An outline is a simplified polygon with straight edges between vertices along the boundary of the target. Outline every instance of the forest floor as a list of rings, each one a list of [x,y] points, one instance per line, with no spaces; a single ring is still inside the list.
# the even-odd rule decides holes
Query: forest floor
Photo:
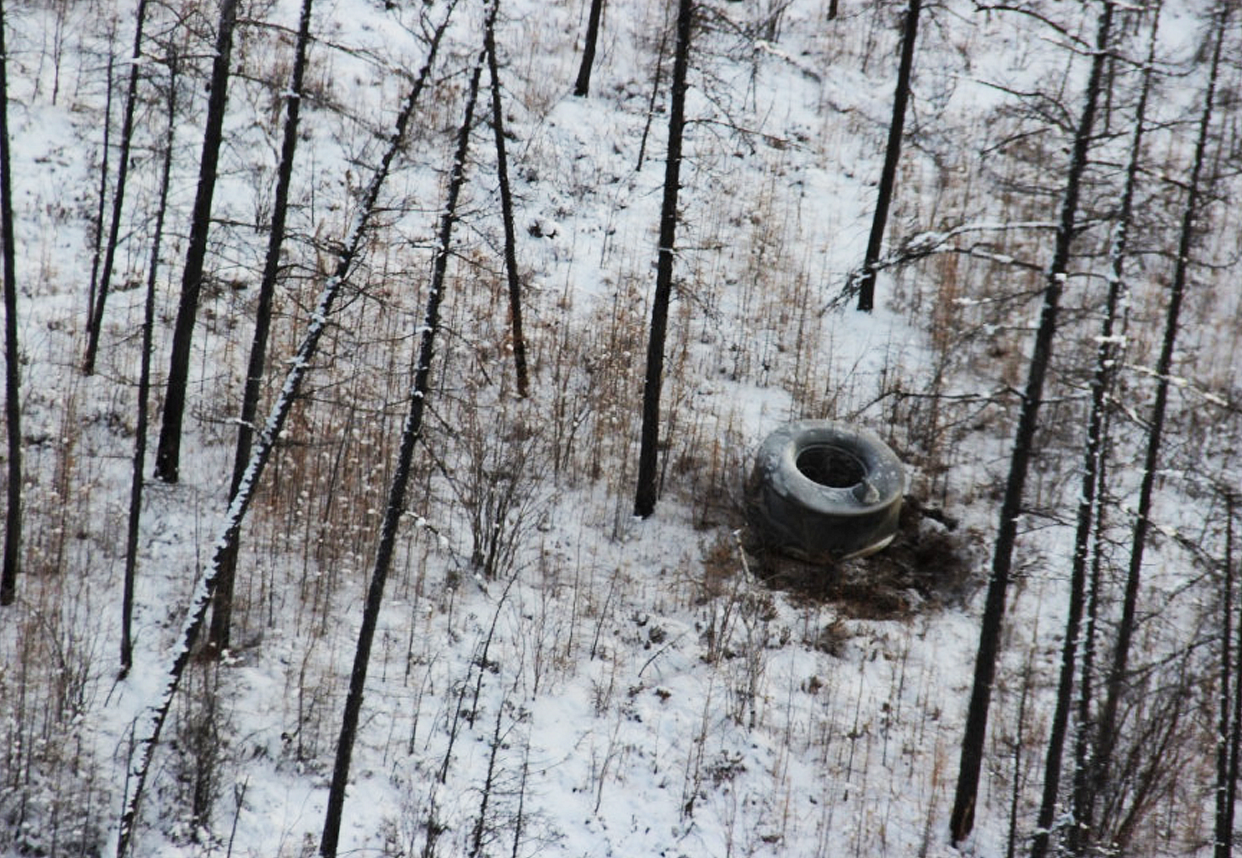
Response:
[[[492,129],[476,124],[422,441],[369,671],[342,830],[341,854],[397,856],[996,856],[1033,832],[1060,651],[1081,453],[1084,378],[1093,355],[1099,278],[1073,280],[1017,557],[974,836],[953,847],[947,829],[988,564],[1066,151],[1062,111],[1076,111],[1086,60],[1065,45],[1094,28],[1093,14],[1049,4],[1065,42],[1037,19],[951,2],[926,13],[889,248],[915,248],[966,224],[979,252],[938,252],[881,273],[876,310],[859,314],[840,296],[865,247],[891,106],[902,4],[843,5],[832,21],[827,0],[699,4],[664,392],[659,505],[650,519],[632,516],[643,372],[663,173],[674,2],[608,4],[589,98],[572,97],[588,3],[504,0],[497,26],[532,377],[531,396],[514,396]],[[0,613],[0,694],[0,855],[111,855],[143,720],[162,689],[189,602],[223,526],[239,402],[272,196],[295,2],[247,3],[239,36],[204,297],[199,308],[180,483],[145,482],[135,606],[134,668],[118,680],[119,625],[145,281],[172,44],[184,53],[168,234],[162,253],[154,357],[156,420],[195,181],[214,6],[193,4],[154,12],[120,260],[96,375],[81,374],[104,128],[120,102],[133,4],[103,0],[6,9],[20,282],[26,542],[18,602]],[[383,208],[243,528],[233,647],[219,660],[196,656],[176,698],[138,818],[134,856],[300,856],[317,854],[346,689],[402,422],[464,82],[480,45],[483,4],[460,1],[417,124],[384,191]],[[311,67],[264,405],[271,401],[425,44],[450,4],[341,0],[316,6]],[[1206,486],[1236,473],[1237,415],[1199,394],[1237,401],[1236,267],[1206,268],[1187,312],[1188,335],[1153,548],[1142,664],[1208,663],[1223,501]],[[778,425],[808,417],[853,421],[877,430],[907,464],[909,500],[896,541],[885,552],[825,569],[752,549],[742,493],[756,447]],[[1188,704],[1171,786],[1163,779],[1130,855],[1206,855],[1210,847],[1212,678]],[[1134,487],[1148,377],[1165,268],[1151,260],[1136,278],[1128,372],[1119,395],[1107,568],[1115,581]],[[1161,118],[1178,118],[1199,90],[1193,56],[1202,10],[1168,7],[1161,51],[1187,78],[1165,89]],[[1156,169],[1174,176],[1187,147],[1171,122]],[[1107,235],[1094,220],[1077,267],[1096,272]],[[1116,178],[1111,172],[1083,208],[1103,222]],[[1237,221],[1222,214],[1205,253],[1226,254]],[[1113,138],[1125,127],[1124,73],[1118,72]],[[1146,199],[1173,212],[1176,193],[1163,185]],[[1138,55],[1137,22],[1120,49]]]

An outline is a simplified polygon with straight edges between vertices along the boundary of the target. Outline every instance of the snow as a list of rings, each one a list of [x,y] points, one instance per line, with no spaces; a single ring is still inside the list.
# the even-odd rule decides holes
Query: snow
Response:
[[[1067,105],[1083,72],[1033,19],[950,1],[920,37],[914,102],[885,258],[904,251],[927,259],[882,271],[873,314],[831,307],[862,257],[881,160],[896,47],[896,7],[849,8],[830,24],[821,0],[794,0],[771,33],[762,21],[774,4],[704,4],[691,82],[664,407],[663,495],[651,519],[631,516],[638,405],[661,192],[668,76],[648,114],[666,3],[609,4],[589,99],[571,97],[586,4],[508,0],[497,26],[535,391],[527,403],[512,399],[507,324],[497,302],[500,229],[490,128],[477,126],[444,302],[444,349],[431,369],[427,433],[373,650],[342,829],[341,854],[472,854],[546,856],[999,855],[1018,759],[1022,836],[1032,834],[1063,604],[1080,458],[1070,378],[1045,442],[1071,465],[1040,461],[1028,501],[976,833],[960,850],[947,843],[947,819],[976,642],[980,587],[1013,415],[1002,396],[1025,349],[1031,275],[1012,261],[1045,262],[1054,205],[994,190],[1028,165],[998,141],[1027,139],[1011,93],[1061,79]],[[28,490],[26,566],[16,607],[1,609],[0,719],[12,750],[0,760],[0,854],[58,850],[110,855],[151,709],[160,704],[221,535],[244,514],[226,496],[254,290],[223,285],[261,267],[291,43],[288,34],[243,26],[221,175],[207,291],[196,337],[182,484],[148,484],[142,521],[133,669],[117,681],[118,611],[142,289],[119,289],[109,302],[98,376],[79,376],[104,97],[100,56],[124,51],[131,4],[25,6],[8,12]],[[265,396],[294,404],[289,420],[262,424],[275,454],[263,475],[248,470],[236,644],[214,672],[193,661],[159,745],[135,829],[135,856],[291,856],[316,853],[345,691],[416,343],[466,71],[476,55],[482,8],[462,1],[371,224],[359,220],[359,205],[425,50],[416,37],[422,5],[338,0],[317,7],[286,258]],[[805,416],[858,420],[909,456],[912,492],[962,520],[963,584],[935,593],[910,591],[908,612],[860,617],[849,603],[763,586],[743,545],[739,494],[757,444],[779,425]],[[1215,594],[1181,543],[1220,553],[1220,511],[1181,459],[1165,467],[1147,586],[1171,605],[1146,642],[1157,661]],[[1234,429],[1217,410],[1237,401],[1227,324],[1202,345],[1220,361],[1181,355],[1170,381],[1210,426],[1186,418],[1180,443],[1208,474],[1227,474]],[[1133,283],[1134,320],[1108,341],[1128,346],[1112,510],[1122,530],[1138,478],[1133,452],[1149,399],[1148,343],[1158,276]],[[167,81],[156,44],[139,57],[145,94],[115,282],[141,282],[163,118],[152,80]],[[199,140],[193,116],[180,123],[153,369],[163,372]],[[1162,55],[1170,64],[1194,54],[1201,10],[1180,4],[1165,13]],[[195,829],[188,806],[196,750],[215,764],[210,817]],[[470,561],[491,526],[514,550],[490,581]],[[1237,316],[1232,270],[1198,272],[1222,319]],[[1035,173],[1055,186],[1056,137],[1032,135]],[[1206,854],[1208,841],[1172,833],[1142,854]],[[521,495],[498,524],[485,516],[496,485]],[[1058,274],[1075,309],[1094,309],[1085,279]],[[260,15],[289,29],[299,4],[281,0]],[[1170,87],[1163,119],[1194,98],[1189,82]],[[1196,780],[1164,810],[1193,818]],[[1060,342],[1103,342],[1091,318]],[[218,707],[203,723],[193,708],[212,682]],[[1035,676],[1024,722],[1016,705],[1028,663]],[[358,241],[359,264],[342,280],[334,263]],[[183,78],[184,102],[202,110],[201,79]],[[1177,152],[1176,131],[1156,129],[1154,145]],[[1079,28],[1072,11],[1047,2],[1047,11]],[[978,243],[969,257],[951,248],[963,235]],[[317,355],[297,347],[322,335]]]

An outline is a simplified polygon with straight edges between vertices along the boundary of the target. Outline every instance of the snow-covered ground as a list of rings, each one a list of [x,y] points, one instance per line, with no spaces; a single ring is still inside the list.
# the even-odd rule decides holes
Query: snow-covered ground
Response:
[[[588,3],[503,0],[497,30],[532,374],[531,398],[513,397],[495,152],[488,123],[475,126],[427,422],[372,658],[342,827],[341,854],[572,856],[995,856],[1033,831],[1057,671],[1100,278],[1073,277],[1018,556],[974,837],[951,847],[947,831],[987,566],[1020,388],[1087,63],[1073,41],[1094,38],[1093,7],[1031,6],[1054,21],[954,1],[925,10],[889,245],[933,234],[979,253],[941,252],[881,274],[876,311],[861,315],[837,299],[864,252],[888,125],[903,4],[842,5],[830,21],[827,0],[708,2],[698,5],[665,385],[661,502],[649,520],[631,516],[650,293],[654,285],[675,2],[608,3],[589,98],[572,97]],[[134,669],[117,681],[121,588],[143,297],[162,144],[170,42],[185,56],[153,363],[157,420],[201,139],[213,4],[153,10],[122,239],[96,376],[81,375],[108,77],[113,74],[112,158],[132,30],[132,3],[29,3],[6,9],[23,382],[27,537],[17,605],[0,609],[0,852],[15,855],[110,855],[145,715],[159,697],[192,593],[223,525],[233,440],[273,191],[297,2],[244,5],[205,288],[197,329],[180,484],[146,483],[136,592]],[[139,812],[134,855],[316,855],[365,590],[393,464],[464,88],[481,40],[482,3],[459,0],[434,77],[369,238],[243,529],[234,646],[218,666],[196,659],[181,686]],[[1190,659],[1199,679],[1214,656],[1212,558],[1224,555],[1221,485],[1237,480],[1237,358],[1236,217],[1215,205],[1192,291],[1157,519],[1143,629],[1141,664]],[[319,2],[271,358],[273,395],[425,49],[420,35],[449,11],[448,3]],[[911,516],[891,555],[851,566],[839,588],[766,587],[789,562],[749,554],[740,494],[754,447],[779,424],[802,417],[850,418],[879,431],[908,462],[911,495],[959,524]],[[1174,123],[1153,131],[1136,258],[1111,488],[1107,574],[1123,565],[1168,265],[1191,131]],[[1207,854],[1211,839],[1211,678],[1198,687],[1175,759],[1181,775],[1152,801],[1127,855]],[[1119,62],[1094,168],[1075,272],[1101,272],[1135,87],[1131,66]],[[1198,108],[1206,11],[1190,4],[1165,8],[1156,118],[1184,120]],[[1141,57],[1145,27],[1131,10],[1119,54]],[[499,558],[488,578],[471,561],[490,538]]]

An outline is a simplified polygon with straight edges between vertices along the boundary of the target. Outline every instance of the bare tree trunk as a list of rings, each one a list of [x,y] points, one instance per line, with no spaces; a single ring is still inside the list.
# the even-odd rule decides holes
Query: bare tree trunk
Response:
[[[643,132],[641,136],[636,171],[641,171],[645,160],[646,145],[655,113],[655,106],[661,83],[667,38],[667,28],[662,28],[661,36],[657,52],[656,65],[653,77],[652,88],[645,117]]]
[[[882,245],[900,157],[905,116],[909,95],[921,0],[910,0],[904,17],[903,36],[892,114],[874,215],[859,282],[858,311],[870,312],[874,305],[875,268]]]
[[[134,452],[127,529],[122,608],[121,663],[120,678],[124,678],[132,665],[132,612],[147,443],[150,379],[157,275],[169,187],[176,124],[176,92],[178,59],[171,53],[168,60],[170,74],[167,104],[168,125],[146,286]]]
[[[1213,114],[1224,33],[1231,5],[1225,1],[1218,9],[1214,49],[1189,179],[1187,196],[1182,215],[1179,243],[1166,313],[1161,350],[1155,370],[1157,380],[1137,506],[1131,537],[1130,557],[1120,619],[1110,665],[1105,682],[1106,694],[1096,732],[1097,744],[1091,766],[1091,789],[1089,798],[1092,807],[1106,785],[1117,739],[1116,733],[1121,700],[1125,694],[1130,650],[1136,623],[1137,603],[1157,470],[1162,444],[1172,366],[1202,190],[1202,175],[1206,157],[1206,150]]]
[[[1224,858],[1232,857],[1237,786],[1242,750],[1242,682],[1239,678],[1239,672],[1242,668],[1242,621],[1238,630],[1239,637],[1235,647],[1235,662],[1233,668],[1233,707],[1229,730],[1228,774],[1226,783],[1225,816],[1223,823],[1225,847]],[[1230,576],[1234,575],[1233,535],[1233,523],[1237,497],[1231,488],[1226,492],[1226,512],[1227,516],[1225,558],[1226,574]]]
[[[1001,511],[974,672],[974,677],[964,736],[949,834],[955,844],[966,838],[973,828],[993,681],[999,652],[1001,628],[1026,477],[1031,459],[1045,377],[1049,367],[1071,247],[1076,230],[1081,179],[1086,168],[1113,13],[1112,0],[1106,0],[1098,22],[1095,48],[1082,111],[1075,135],[1052,258],[1047,275],[1043,303],[1021,407]]]
[[[1071,800],[1073,820],[1064,840],[1064,850],[1067,855],[1081,856],[1086,842],[1085,833],[1091,827],[1089,762],[1094,740],[1094,724],[1092,718],[1094,707],[1096,657],[1098,648],[1099,610],[1101,600],[1107,505],[1103,501],[1109,481],[1107,449],[1111,432],[1111,411],[1106,410],[1103,416],[1104,424],[1100,435],[1103,441],[1096,480],[1097,502],[1094,509],[1090,573],[1087,580],[1081,664],[1078,674],[1079,683],[1075,703],[1077,726],[1074,739],[1074,771]]]
[[[590,0],[590,4],[587,30],[584,43],[583,54],[573,94],[578,97],[586,97],[589,93],[591,73],[596,51],[598,36],[603,4],[603,0]]]
[[[12,604],[16,597],[16,582],[20,566],[22,509],[22,457],[20,421],[20,394],[15,237],[12,195],[10,139],[8,117],[6,24],[4,3],[0,0],[0,240],[3,244],[2,255],[5,331],[6,394],[5,405],[8,446],[8,478],[3,567],[0,577],[0,605]]]
[[[1070,580],[1070,593],[1062,651],[1057,697],[1047,748],[1042,799],[1031,851],[1032,858],[1042,858],[1047,854],[1059,791],[1064,746],[1072,705],[1078,643],[1085,600],[1086,576],[1096,504],[1103,489],[1101,480],[1106,420],[1106,398],[1114,383],[1118,349],[1114,334],[1120,300],[1124,290],[1124,271],[1146,120],[1146,107],[1150,91],[1160,11],[1157,5],[1150,33],[1148,55],[1138,102],[1126,176],[1110,251],[1111,271],[1091,387],[1091,400],[1083,459],[1083,467]]]
[[[1012,768],[1010,801],[1005,858],[1015,858],[1018,835],[1018,810],[1020,806],[1024,779],[1022,765],[1023,748],[1025,744],[1026,711],[1031,690],[1034,668],[1033,649],[1028,655],[1023,675],[1017,715],[1017,720],[1012,750]]]
[[[157,451],[155,476],[166,483],[178,482],[181,437],[191,354],[191,346],[201,291],[220,149],[222,144],[232,48],[238,0],[221,0],[220,10],[195,202],[193,208],[179,303],[174,329],[161,430]]]
[[[1233,506],[1231,493],[1226,501],[1226,553],[1223,571],[1221,625],[1221,659],[1219,683],[1218,728],[1216,761],[1217,775],[1215,802],[1215,829],[1214,858],[1230,858],[1232,853],[1233,815],[1229,788],[1234,749],[1231,742],[1231,723],[1237,716],[1233,711],[1230,690],[1236,679],[1232,674],[1234,663],[1232,650],[1233,574],[1231,551]]]
[[[658,497],[658,457],[660,402],[668,312],[672,287],[680,169],[685,118],[685,99],[693,13],[693,0],[679,0],[672,91],[669,120],[668,145],[660,226],[656,286],[653,299],[643,399],[643,412],[635,509],[635,515],[645,518],[652,514]]]
[[[1107,505],[1101,501],[1109,484],[1107,448],[1111,421],[1110,412],[1105,411],[1102,433],[1104,447],[1098,460],[1097,497],[1094,514],[1090,575],[1087,586],[1081,665],[1075,709],[1078,721],[1074,747],[1075,766],[1071,800],[1073,820],[1065,839],[1065,851],[1068,855],[1081,856],[1086,842],[1085,834],[1091,827],[1089,762],[1094,740],[1094,687],[1102,580]]]
[[[271,313],[285,231],[289,195],[297,144],[297,137],[307,53],[310,40],[310,25],[313,0],[303,0],[289,88],[285,97],[286,110],[281,153],[272,212],[272,220],[256,310],[256,318],[244,387],[229,497],[237,494],[250,456],[262,382],[265,371],[267,344],[271,326]],[[215,652],[220,653],[229,648],[234,588],[238,555],[238,542],[234,542],[221,567],[214,599],[208,643]]]
[[[431,64],[455,4],[451,1],[444,21],[436,28],[429,55],[400,109],[384,153],[362,199],[347,238],[337,256],[335,267],[320,293],[299,348],[287,364],[289,368],[262,430],[258,432],[242,482],[231,500],[212,557],[196,585],[182,628],[180,642],[170,656],[170,666],[158,700],[148,708],[149,722],[144,735],[135,730],[137,758],[129,774],[129,787],[119,823],[117,858],[126,857],[156,746],[212,599],[219,571],[231,544],[235,542],[257,486],[316,353],[333,308],[361,252],[379,201],[379,196],[397,154],[402,150],[414,109],[430,73]]]
[[[465,180],[465,169],[482,70],[488,51],[486,44],[478,54],[467,93],[464,117],[458,131],[456,149],[440,226],[419,349],[397,463],[390,487],[356,649],[337,748],[320,847],[322,858],[336,858],[346,789],[374,635],[382,605],[384,589],[394,553],[398,527],[405,510],[405,499],[416,445],[422,437],[424,408],[430,392],[430,376],[452,238],[460,192]],[[497,6],[497,0],[489,0],[485,33],[493,27]]]
[[[103,248],[103,261],[99,279],[98,291],[91,302],[87,333],[88,341],[83,370],[88,376],[94,372],[99,340],[119,236],[120,225],[126,188],[132,140],[144,27],[149,0],[139,0],[135,13],[135,31],[126,99],[123,111],[121,135],[119,146],[117,174],[107,238]]]
[[[114,69],[114,56],[110,49],[106,71],[106,91],[98,191],[95,218],[92,224],[93,240],[92,256],[87,309],[88,359],[91,355],[89,346],[91,325],[94,316],[103,241],[103,220],[106,207],[111,144],[110,135],[112,111]],[[88,375],[94,371],[83,371]]]
[[[512,331],[515,371],[518,396],[525,398],[529,392],[528,371],[522,319],[521,285],[517,267],[516,248],[516,232],[514,224],[512,195],[509,181],[499,75],[495,48],[494,27],[494,16],[492,16],[485,31],[485,42],[490,79],[492,120],[497,158],[497,168],[505,242],[504,253],[508,287],[510,319]],[[499,0],[493,0],[498,7]]]

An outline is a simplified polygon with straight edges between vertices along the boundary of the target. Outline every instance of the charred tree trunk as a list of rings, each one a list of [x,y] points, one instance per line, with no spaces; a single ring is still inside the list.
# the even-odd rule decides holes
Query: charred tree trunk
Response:
[[[1231,550],[1232,536],[1232,495],[1227,495],[1226,512],[1226,546],[1223,576],[1221,623],[1221,665],[1219,681],[1219,702],[1216,764],[1217,768],[1214,858],[1230,858],[1232,853],[1233,821],[1232,795],[1230,790],[1233,756],[1236,751],[1231,742],[1232,724],[1236,719],[1230,692],[1232,685],[1238,681],[1233,675],[1234,661],[1232,650],[1233,574]]]
[[[150,379],[157,277],[171,171],[176,122],[177,57],[169,55],[168,125],[146,286],[134,453],[127,527],[122,606],[121,667],[120,678],[124,678],[132,665],[132,612],[147,443]]]
[[[281,152],[272,212],[272,219],[259,293],[242,403],[230,490],[230,498],[238,492],[250,456],[262,382],[265,369],[273,299],[280,268],[280,256],[284,241],[289,193],[297,144],[297,136],[307,52],[310,41],[310,25],[313,0],[303,0],[289,88],[285,98],[286,109]],[[238,555],[238,542],[234,541],[222,564],[214,598],[208,644],[219,654],[229,647],[234,587]]]
[[[1242,682],[1239,678],[1239,672],[1242,668],[1242,621],[1238,630],[1239,637],[1234,648],[1235,654],[1233,669],[1233,705],[1229,728],[1228,770],[1226,783],[1225,816],[1222,826],[1225,834],[1225,858],[1232,856],[1237,786],[1242,750]],[[1225,556],[1226,575],[1234,576],[1233,525],[1236,497],[1231,488],[1226,494],[1226,506],[1227,518]]]
[[[178,310],[174,327],[162,422],[156,457],[155,477],[170,484],[178,481],[181,436],[191,355],[191,347],[203,278],[213,197],[216,183],[219,154],[221,148],[238,0],[221,0],[220,10],[195,202],[193,207]]]
[[[905,117],[909,95],[921,0],[910,0],[904,17],[903,38],[892,114],[874,215],[858,287],[859,292],[857,310],[870,312],[874,305],[875,267],[881,250],[900,157]]]
[[[587,30],[585,37],[582,59],[578,73],[573,94],[578,97],[585,97],[589,94],[590,82],[597,44],[603,5],[603,0],[590,0]]]
[[[492,121],[497,159],[497,169],[505,244],[504,249],[517,390],[520,397],[526,397],[529,392],[528,372],[523,327],[521,285],[517,267],[516,246],[516,232],[514,224],[512,195],[509,180],[499,74],[495,46],[494,17],[489,18],[485,34],[485,44],[490,80]]]
[[[430,376],[452,238],[460,192],[465,180],[465,169],[482,70],[488,51],[486,44],[477,57],[467,93],[464,117],[458,131],[456,148],[439,231],[419,349],[397,463],[390,486],[355,655],[337,748],[320,847],[322,858],[336,858],[345,795],[374,635],[382,605],[384,589],[395,549],[398,526],[405,511],[405,499],[416,446],[423,434],[423,415],[430,388]],[[497,5],[496,0],[490,0],[484,32],[493,27]]]
[[[119,823],[117,858],[126,857],[156,746],[213,596],[219,571],[231,544],[236,541],[256,488],[303,383],[339,295],[352,273],[377,210],[381,191],[395,159],[404,146],[407,131],[419,97],[430,74],[431,66],[455,4],[451,3],[445,18],[434,32],[427,61],[420,70],[399,111],[381,161],[369,183],[331,274],[321,291],[298,349],[289,361],[283,384],[261,431],[257,434],[244,477],[232,498],[210,560],[197,582],[178,643],[170,657],[170,666],[158,699],[149,708],[149,721],[144,735],[136,741],[136,759],[129,774],[129,786]]]
[[[135,13],[135,31],[126,99],[123,109],[121,136],[119,144],[117,175],[107,236],[103,249],[103,261],[98,283],[98,290],[91,300],[87,332],[88,341],[83,370],[88,376],[94,372],[106,301],[110,290],[110,283],[117,247],[127,181],[141,63],[143,35],[148,0],[139,0]]]
[[[4,2],[0,0],[0,240],[3,244],[2,255],[5,332],[6,391],[5,406],[9,458],[3,568],[0,572],[0,605],[12,604],[16,597],[16,582],[20,565],[22,510],[22,457],[20,421],[20,385],[18,343],[15,235],[12,201],[12,163],[8,117],[6,24]]]
[[[1088,813],[1106,787],[1117,738],[1116,734],[1121,701],[1125,694],[1131,645],[1137,620],[1137,603],[1156,477],[1163,439],[1172,366],[1201,196],[1207,144],[1212,121],[1224,33],[1230,6],[1224,2],[1219,9],[1208,82],[1201,114],[1181,224],[1179,242],[1167,307],[1161,349],[1155,370],[1157,380],[1137,506],[1132,530],[1130,555],[1120,621],[1105,684],[1106,691],[1096,734],[1097,742],[1091,768],[1091,790]]]
[[[643,132],[640,139],[639,152],[635,170],[640,172],[645,161],[646,146],[655,112],[655,107],[662,80],[663,69],[667,40],[667,28],[662,28],[661,37],[657,51],[656,64],[652,84],[652,88],[645,117]]]
[[[1090,571],[1086,586],[1085,613],[1082,640],[1081,666],[1078,672],[1078,688],[1074,705],[1078,726],[1074,738],[1074,771],[1071,792],[1071,809],[1073,821],[1064,838],[1064,851],[1067,855],[1080,856],[1085,846],[1085,832],[1089,830],[1091,823],[1089,808],[1090,781],[1089,770],[1094,738],[1095,681],[1099,633],[1099,612],[1102,593],[1103,563],[1108,506],[1104,501],[1109,483],[1108,454],[1112,411],[1106,411],[1101,436],[1104,442],[1098,462],[1096,482],[1097,499],[1093,516]]]
[[[1031,852],[1032,858],[1044,858],[1049,846],[1059,793],[1064,745],[1072,706],[1078,645],[1086,593],[1086,579],[1097,500],[1102,492],[1101,481],[1107,394],[1113,388],[1118,350],[1115,333],[1119,305],[1124,291],[1124,271],[1140,162],[1160,12],[1158,5],[1151,29],[1147,62],[1135,115],[1135,128],[1131,139],[1128,165],[1110,252],[1110,274],[1091,387],[1091,399],[1083,458],[1083,467],[1070,578],[1070,590],[1062,652],[1057,696],[1046,753],[1043,792]]]
[[[1113,14],[1112,0],[1106,0],[1098,21],[1096,44],[1079,123],[1076,130],[1052,259],[1047,272],[1042,308],[1022,402],[1000,516],[982,624],[950,826],[950,838],[955,844],[966,838],[973,828],[992,688],[999,651],[1001,628],[1026,477],[1031,459],[1045,379],[1050,362],[1071,247],[1076,231],[1080,185],[1087,162]]]
[[[102,147],[95,218],[92,224],[93,244],[87,308],[88,355],[88,366],[94,364],[90,354],[90,340],[91,324],[94,316],[103,242],[103,228],[104,214],[107,204],[108,176],[111,150],[110,133],[112,118],[113,84],[114,78],[114,57],[110,50],[106,71],[106,92],[103,123]],[[91,375],[93,370],[84,368],[84,374]]]
[[[1107,505],[1101,501],[1108,484],[1108,461],[1107,450],[1111,421],[1110,412],[1105,412],[1102,434],[1104,445],[1099,458],[1096,482],[1097,499],[1094,514],[1090,573],[1087,588],[1079,687],[1075,704],[1078,723],[1074,744],[1075,766],[1071,796],[1073,820],[1065,839],[1065,852],[1074,856],[1081,856],[1085,841],[1085,833],[1090,830],[1091,820],[1089,809],[1090,780],[1089,773],[1094,733],[1093,721],[1096,663],[1103,565]]]
[[[665,343],[675,256],[675,236],[678,219],[677,208],[685,115],[685,101],[693,12],[693,0],[679,0],[678,9],[671,104],[669,117],[668,146],[660,226],[656,285],[652,308],[643,399],[643,410],[635,510],[635,515],[645,518],[652,514],[658,497],[658,460],[660,404]]]

